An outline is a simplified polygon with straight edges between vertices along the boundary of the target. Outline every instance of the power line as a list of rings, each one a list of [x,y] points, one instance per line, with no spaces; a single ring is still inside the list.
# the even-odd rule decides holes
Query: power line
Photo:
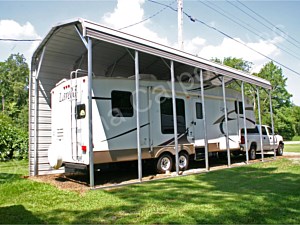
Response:
[[[286,66],[278,61],[273,59],[270,57],[258,51],[244,43],[236,39],[235,39],[226,33],[202,21],[194,17],[193,17],[184,11],[183,10],[183,14],[189,18],[192,22],[196,22],[200,23],[209,28],[212,29],[226,37],[244,46],[262,56],[276,63],[286,69],[300,76],[300,73],[291,68],[287,66]],[[147,0],[161,5],[165,5],[163,3],[159,3],[153,0]],[[177,10],[171,7],[168,7],[175,11],[177,11]]]
[[[142,23],[158,15],[164,11],[166,9],[176,2],[176,0],[175,0],[172,2],[167,6],[166,6],[158,11],[147,18],[133,24],[120,28],[117,30],[122,30],[128,28]],[[152,0],[148,0],[150,1]]]
[[[0,38],[0,41],[7,41],[22,42],[31,42],[36,41],[40,41],[43,39],[18,39],[4,38]]]
[[[299,60],[300,60],[300,57],[295,53],[291,50],[289,48],[285,47],[287,50],[286,50],[283,48],[274,43],[271,43],[270,41],[263,37],[258,33],[252,30],[236,20],[235,20],[231,18],[236,16],[231,15],[231,17],[227,15],[225,11],[219,8],[219,10],[216,9],[209,5],[203,1],[198,0],[198,2],[202,3],[203,4],[207,7],[215,11],[228,19],[234,23],[237,24],[247,30],[253,34],[266,41],[275,46],[279,49],[296,58]],[[213,4],[213,5],[218,8],[218,6],[217,6],[211,2],[209,3]],[[222,12],[218,11],[220,10],[224,12]],[[253,29],[257,31],[256,29],[252,28]],[[288,49],[290,51],[287,51]],[[291,53],[292,52],[294,53]]]
[[[259,20],[247,12],[231,2],[232,1],[226,0],[227,2],[233,6],[247,15],[251,18],[256,21],[260,24],[262,25],[271,31],[274,32],[285,39],[291,44],[300,49],[300,47],[297,45],[284,37],[279,33],[275,31],[270,27],[263,23]]]
[[[236,0],[238,3],[242,5],[250,11],[262,19],[268,23],[276,29],[278,30],[288,37],[293,40],[297,43],[300,44],[300,42],[291,36],[275,25],[270,21],[256,12],[240,1],[238,0]]]

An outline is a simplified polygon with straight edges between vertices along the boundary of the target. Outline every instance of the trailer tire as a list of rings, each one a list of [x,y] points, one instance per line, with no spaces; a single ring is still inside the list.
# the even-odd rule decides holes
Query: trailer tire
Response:
[[[160,155],[157,161],[156,165],[156,169],[158,173],[166,173],[167,171],[171,171],[173,167],[173,159],[171,155],[167,153],[162,153],[164,154]]]
[[[188,169],[189,163],[189,156],[188,154],[184,152],[180,152],[179,155],[179,160],[178,158],[179,165],[179,169],[180,171],[184,171]]]
[[[256,158],[256,148],[253,146],[251,146],[249,152],[248,151],[249,157],[250,160],[255,160]]]
[[[276,151],[276,155],[278,156],[282,156],[283,154],[283,150],[284,148],[282,144],[279,144],[279,145]]]

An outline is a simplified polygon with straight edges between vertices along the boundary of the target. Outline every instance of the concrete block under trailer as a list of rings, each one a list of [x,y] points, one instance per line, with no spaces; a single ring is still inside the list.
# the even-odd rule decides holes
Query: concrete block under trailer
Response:
[[[92,116],[94,165],[106,165],[111,163],[137,160],[136,120],[135,99],[135,83],[134,79],[96,77],[98,78],[93,78]],[[73,79],[60,81],[51,92],[52,124],[52,143],[48,152],[49,164],[56,169],[64,164],[66,168],[89,168],[89,153],[87,149],[89,141],[88,116],[88,78],[85,76]],[[155,159],[157,172],[165,172],[173,169],[175,162],[173,119],[171,92],[171,82],[154,80],[140,80],[140,140],[143,160],[150,159]],[[196,159],[199,153],[204,153],[204,133],[202,105],[199,84],[183,83],[175,82],[179,152],[179,166],[180,170],[188,169],[189,159]],[[221,152],[226,150],[224,106],[221,87],[205,90],[205,102],[208,146],[209,152]],[[226,88],[226,100],[228,116],[229,144],[230,150],[240,150],[240,130],[243,126],[243,111],[240,93],[231,89]],[[247,128],[253,128],[255,124],[253,106],[247,98],[245,102],[246,106]]]

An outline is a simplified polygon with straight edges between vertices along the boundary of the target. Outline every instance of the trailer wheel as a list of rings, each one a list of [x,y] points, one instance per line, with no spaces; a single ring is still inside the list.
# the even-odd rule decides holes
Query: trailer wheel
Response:
[[[283,148],[284,148],[282,144],[279,144],[278,149],[277,147],[276,155],[278,156],[282,156],[283,154]]]
[[[256,148],[253,146],[251,146],[249,152],[248,152],[250,160],[255,160],[256,158]]]
[[[184,152],[180,152],[179,155],[179,160],[178,158],[179,164],[179,169],[180,171],[184,171],[188,169],[189,163],[189,156],[188,154]]]
[[[173,160],[170,154],[165,153],[161,155],[158,159],[156,165],[156,169],[158,173],[166,173],[167,171],[171,171],[173,166]]]

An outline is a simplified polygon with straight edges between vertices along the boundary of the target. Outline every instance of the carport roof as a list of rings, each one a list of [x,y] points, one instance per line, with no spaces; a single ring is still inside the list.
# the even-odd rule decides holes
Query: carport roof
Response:
[[[83,56],[87,51],[77,31],[79,31],[83,37],[89,37],[100,42],[93,46],[93,59],[103,63],[102,68],[105,64],[107,70],[115,63],[122,59],[123,56],[118,55],[120,48],[137,50],[143,54],[145,61],[150,62],[147,66],[150,70],[154,71],[156,67],[150,68],[151,63],[154,64],[153,58],[161,58],[173,61],[182,65],[181,70],[191,71],[191,68],[200,68],[208,72],[205,79],[212,80],[220,75],[224,75],[226,79],[226,83],[236,80],[242,81],[267,89],[272,89],[270,82],[266,80],[242,71],[237,70],[187,53],[161,44],[106,27],[96,23],[80,18],[60,23],[53,27],[43,40],[34,53],[32,59],[32,70],[37,69],[44,46],[45,48],[45,55],[42,63],[41,74],[44,78],[48,76],[55,76],[55,74],[70,73],[74,68],[75,64],[82,60]],[[102,56],[97,60],[100,51]],[[129,74],[132,68],[126,72]],[[160,73],[162,69],[157,69]],[[216,87],[222,83],[220,82]],[[96,68],[98,63],[94,68]]]

